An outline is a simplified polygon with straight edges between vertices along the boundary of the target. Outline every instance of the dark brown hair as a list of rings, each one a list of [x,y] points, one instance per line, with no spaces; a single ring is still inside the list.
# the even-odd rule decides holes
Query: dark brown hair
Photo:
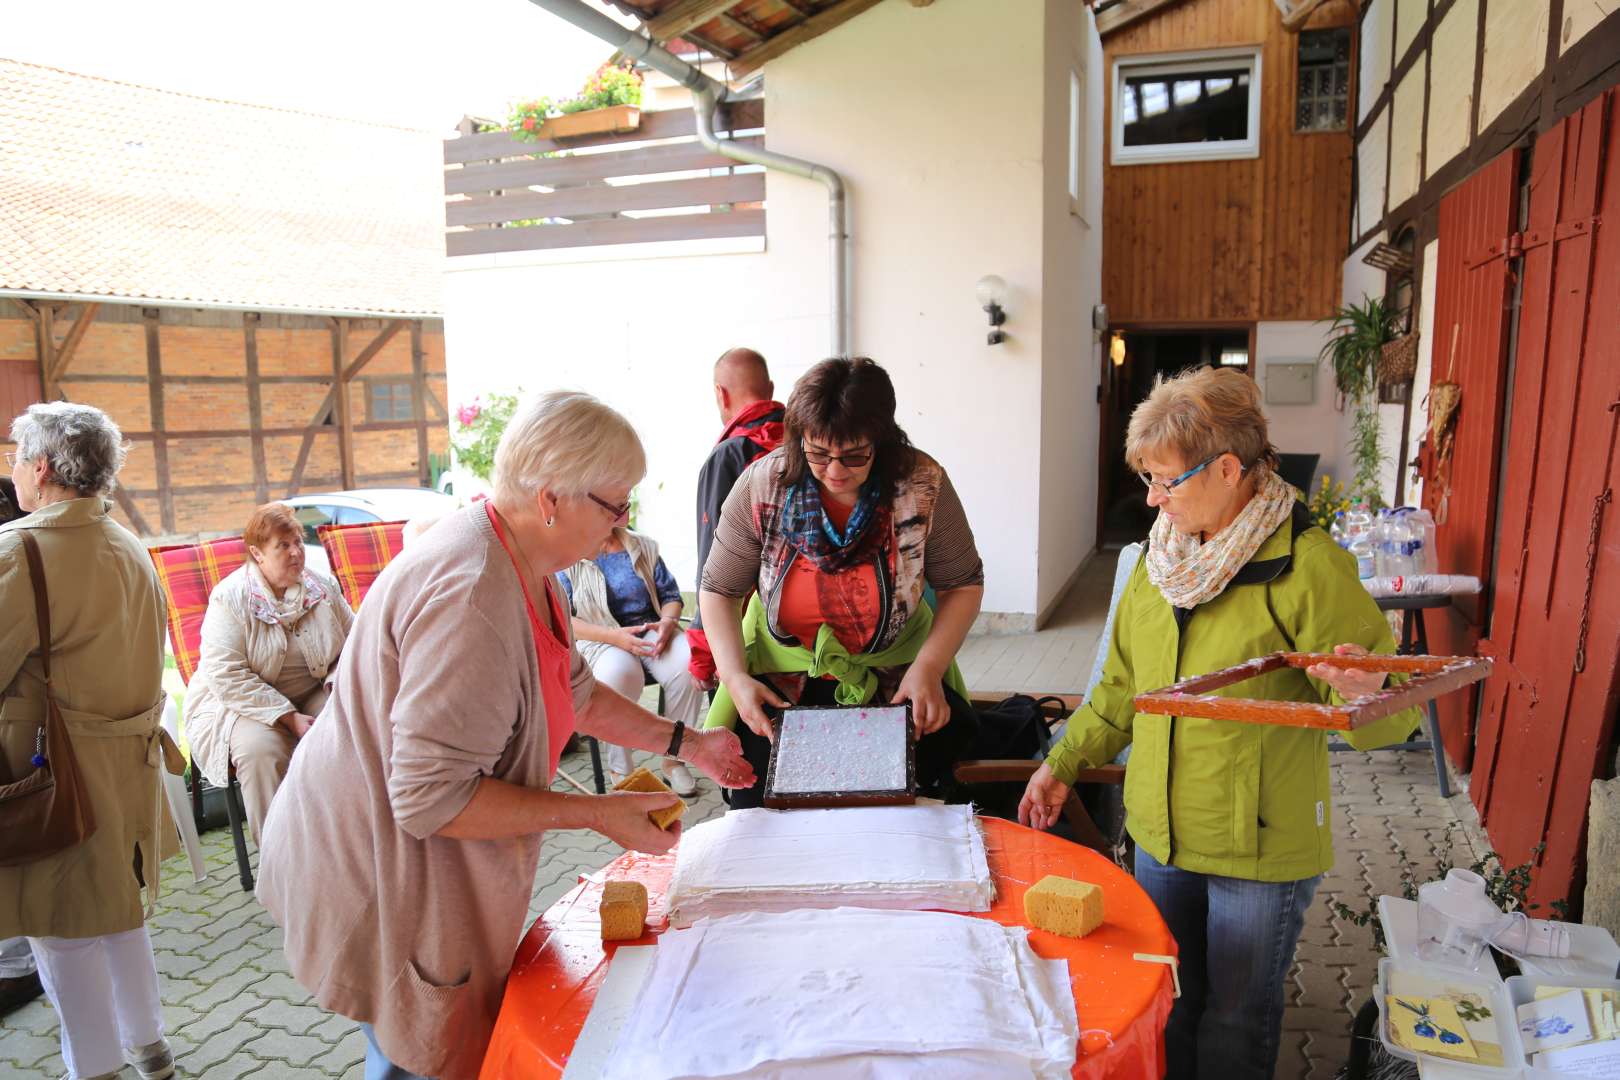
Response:
[[[801,481],[808,471],[801,440],[806,437],[841,444],[871,443],[875,455],[872,476],[878,481],[880,499],[891,498],[899,481],[910,474],[915,466],[915,454],[909,439],[895,420],[896,400],[893,385],[886,370],[867,357],[827,359],[817,364],[798,380],[786,405],[783,481],[790,486]]]
[[[248,546],[263,549],[275,535],[289,535],[301,540],[303,531],[291,508],[283,503],[271,502],[257,508],[249,519],[244,530],[243,539]]]

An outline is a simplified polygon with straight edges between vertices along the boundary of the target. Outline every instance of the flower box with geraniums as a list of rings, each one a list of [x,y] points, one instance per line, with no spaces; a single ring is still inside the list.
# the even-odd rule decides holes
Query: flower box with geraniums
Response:
[[[513,106],[508,126],[515,138],[524,141],[558,140],[594,134],[630,132],[639,129],[642,92],[642,76],[630,68],[606,63],[593,74],[579,95],[561,102],[553,102],[547,97]]]
[[[518,404],[518,395],[494,393],[485,399],[477,398],[455,409],[456,428],[451,439],[457,467],[486,482],[491,478],[496,447]]]

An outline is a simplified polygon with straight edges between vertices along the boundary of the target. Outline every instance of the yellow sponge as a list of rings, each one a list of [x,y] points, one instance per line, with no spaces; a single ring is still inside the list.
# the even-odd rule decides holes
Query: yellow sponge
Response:
[[[1104,900],[1102,890],[1096,885],[1055,875],[1047,875],[1025,893],[1024,902],[1025,917],[1034,927],[1069,937],[1084,937],[1104,922]]]
[[[674,793],[655,773],[644,767],[639,767],[614,786],[614,790],[642,793]],[[684,801],[678,799],[674,805],[648,814],[649,818],[658,828],[666,830],[686,812],[687,807]]]
[[[642,937],[648,908],[648,892],[641,882],[611,880],[604,883],[599,915],[603,940],[628,940]]]

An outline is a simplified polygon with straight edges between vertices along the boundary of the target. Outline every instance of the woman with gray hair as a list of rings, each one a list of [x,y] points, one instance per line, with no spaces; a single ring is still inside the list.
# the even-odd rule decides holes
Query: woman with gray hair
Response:
[[[153,565],[142,543],[110,518],[108,500],[126,453],[118,426],[97,408],[64,402],[31,405],[10,427],[16,449],[6,455],[24,516],[0,528],[0,686],[0,785],[32,774],[50,694],[61,710],[93,816],[94,831],[77,846],[18,865],[0,866],[0,938],[28,936],[43,985],[59,1016],[62,1054],[74,1079],[115,1077],[127,1061],[147,1080],[173,1075],[173,1058],[164,1036],[154,955],[143,919],[157,893],[160,849],[175,838],[161,805],[161,763],[179,768],[178,753],[161,729],[164,605]],[[42,643],[34,616],[36,588],[46,593],[50,641]],[[25,558],[25,534],[37,542],[45,580],[36,582]]]
[[[406,548],[375,582],[355,622],[326,711],[302,742],[266,820],[258,896],[284,930],[290,972],[324,1007],[360,1021],[368,1040],[367,1078],[474,1077],[480,1069],[532,891],[544,832],[587,828],[632,849],[661,854],[674,845],[679,830],[660,831],[647,816],[676,802],[674,794],[575,795],[549,790],[564,744],[575,729],[614,743],[678,757],[732,788],[754,780],[733,733],[688,731],[597,685],[571,640],[567,607],[552,579],[556,572],[594,554],[627,514],[631,488],[646,472],[641,442],[625,418],[589,395],[554,391],[524,405],[509,423],[495,454],[494,499],[454,512]]]

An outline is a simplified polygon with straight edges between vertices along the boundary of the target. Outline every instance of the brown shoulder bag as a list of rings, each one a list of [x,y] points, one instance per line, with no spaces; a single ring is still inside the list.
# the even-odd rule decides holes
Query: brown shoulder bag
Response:
[[[92,808],[51,683],[50,619],[44,569],[36,539],[26,530],[19,530],[28,561],[33,585],[46,699],[46,717],[36,736],[32,774],[20,780],[0,787],[0,866],[22,865],[40,860],[86,841],[95,830]]]

